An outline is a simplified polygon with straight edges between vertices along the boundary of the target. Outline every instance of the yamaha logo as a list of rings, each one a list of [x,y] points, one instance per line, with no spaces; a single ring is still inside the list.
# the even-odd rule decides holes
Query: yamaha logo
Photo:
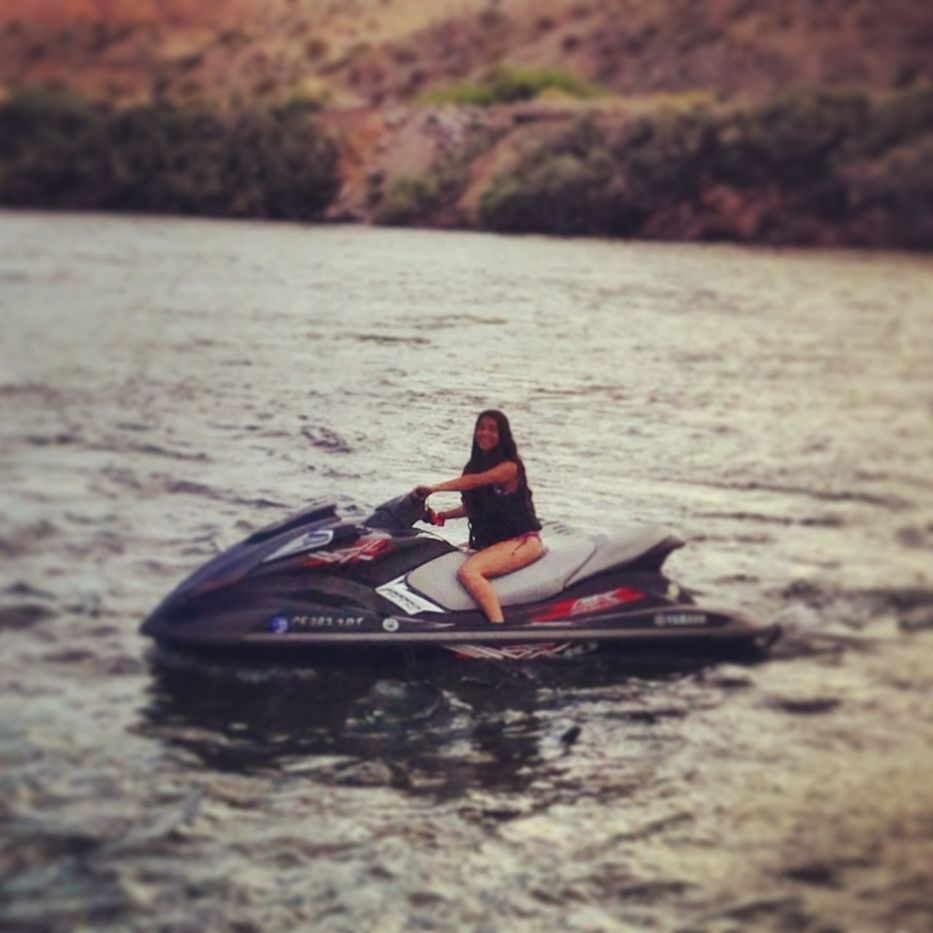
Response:
[[[383,627],[386,632],[396,632],[399,628],[399,624],[398,620],[392,617],[389,617],[383,620]]]
[[[680,612],[673,612],[659,613],[654,616],[654,622],[656,626],[661,627],[698,626],[706,625],[708,620],[706,614],[699,612],[690,612],[682,611]]]

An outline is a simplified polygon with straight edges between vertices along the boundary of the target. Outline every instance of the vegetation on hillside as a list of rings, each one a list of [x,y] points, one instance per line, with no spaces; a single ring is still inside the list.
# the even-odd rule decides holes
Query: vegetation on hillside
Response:
[[[297,103],[269,109],[242,109],[228,114],[163,102],[116,111],[56,90],[28,89],[0,104],[0,203],[11,205],[309,220],[320,215],[337,190],[336,148],[316,129],[308,105]]]
[[[933,87],[924,85],[876,96],[861,92],[797,92],[755,107],[737,110],[700,107],[684,112],[661,111],[616,125],[585,116],[494,180],[481,199],[476,225],[497,231],[603,235],[759,239],[774,242],[814,242],[818,228],[839,230],[838,242],[887,242],[891,245],[920,248],[933,246],[933,161]]]
[[[637,115],[618,108],[566,108],[554,122],[536,126],[520,121],[482,121],[422,175],[380,176],[369,203],[372,219],[382,224],[468,226],[497,231],[671,239],[723,239],[778,243],[828,243],[933,249],[933,86],[919,84],[887,93],[831,90],[796,91],[764,103],[741,107],[720,105],[700,96],[660,102]],[[314,108],[299,101],[275,107],[220,111],[163,102],[117,110],[66,94],[37,89],[19,92],[0,105],[0,202],[7,205],[307,220],[319,219],[338,192],[337,147],[316,127]],[[465,217],[460,202],[468,188],[476,211]],[[512,166],[476,186],[492,164]],[[503,160],[494,148],[507,137],[513,154]]]
[[[597,96],[602,92],[595,86],[582,81],[570,74],[556,69],[517,69],[502,67],[493,70],[476,82],[467,81],[432,90],[422,95],[421,102],[429,104],[449,103],[488,106],[532,100],[550,92],[557,92],[563,96],[576,99],[585,99]]]

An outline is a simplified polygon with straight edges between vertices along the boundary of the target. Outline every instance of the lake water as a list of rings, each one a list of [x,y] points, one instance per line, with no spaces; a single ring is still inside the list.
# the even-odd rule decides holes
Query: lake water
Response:
[[[885,253],[817,252],[104,216],[0,213],[0,513],[0,927],[18,930],[746,930],[929,930],[933,922],[933,331],[933,259]],[[667,565],[677,581],[787,629],[769,660],[754,666],[649,656],[510,666],[452,661],[394,672],[211,665],[157,656],[137,633],[140,620],[195,564],[311,498],[337,494],[368,505],[460,472],[476,412],[492,405],[509,413],[542,517],[586,528],[619,521],[665,523],[690,541]]]

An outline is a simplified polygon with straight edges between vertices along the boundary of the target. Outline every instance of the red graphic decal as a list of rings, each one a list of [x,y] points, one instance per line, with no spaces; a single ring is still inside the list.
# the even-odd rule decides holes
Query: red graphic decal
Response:
[[[304,561],[304,566],[313,567],[336,563],[341,564],[373,560],[387,551],[390,547],[390,541],[386,538],[367,539],[353,547],[330,551],[317,552]]]
[[[608,610],[616,606],[631,602],[636,602],[645,598],[645,593],[633,589],[622,587],[613,591],[572,599],[560,601],[549,608],[546,612],[533,617],[531,622],[546,622],[572,618],[583,615],[590,615]]]

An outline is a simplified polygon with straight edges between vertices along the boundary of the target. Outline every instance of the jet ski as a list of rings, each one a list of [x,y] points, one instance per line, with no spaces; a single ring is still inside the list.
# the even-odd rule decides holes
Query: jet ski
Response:
[[[439,650],[452,651],[464,657],[519,660],[647,644],[669,646],[767,646],[780,634],[777,626],[756,623],[734,611],[697,604],[693,595],[662,574],[664,560],[685,542],[661,527],[626,526],[599,533],[583,533],[555,523],[543,528],[544,555],[533,564],[492,581],[505,612],[505,624],[490,624],[457,579],[457,570],[470,554],[427,527],[415,527],[428,519],[424,501],[410,492],[381,505],[371,514],[317,499],[296,513],[259,530],[202,566],[179,585],[143,622],[141,632],[167,648],[239,652],[257,656],[268,650],[321,659],[339,653],[388,655],[402,650],[408,656]]]

